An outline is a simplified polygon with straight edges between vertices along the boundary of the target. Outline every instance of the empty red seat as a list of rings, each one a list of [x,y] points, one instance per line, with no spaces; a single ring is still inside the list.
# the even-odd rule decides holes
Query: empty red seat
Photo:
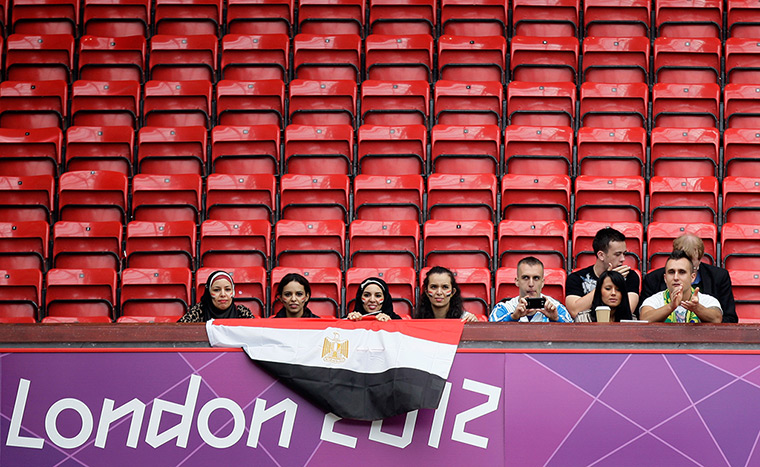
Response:
[[[722,189],[723,201],[723,222],[760,225],[760,180],[754,177],[744,177],[728,176],[723,179]]]
[[[190,269],[182,268],[163,268],[126,268],[121,276],[120,315],[116,322],[176,322],[192,305],[192,274]]]
[[[76,80],[72,86],[72,96],[71,105],[72,125],[89,126],[128,126],[136,129],[140,113],[141,92],[139,81],[90,81]]]
[[[642,214],[644,210],[645,190],[645,181],[641,176],[619,177],[615,176],[611,177],[579,175],[575,181],[575,220],[588,220],[614,223],[619,222],[643,222]]]
[[[15,128],[23,130],[45,128],[64,128],[67,121],[68,97],[68,87],[65,81],[57,80],[53,81],[35,81],[31,82],[19,81],[3,81],[0,85],[0,128]]]
[[[502,267],[497,270],[495,276],[495,300],[499,301],[515,297],[519,295],[519,289],[516,284],[517,274],[517,269],[514,267]],[[544,286],[541,293],[561,301],[565,295],[565,285],[567,272],[563,269],[544,268]]]
[[[623,2],[612,3],[606,0],[585,0],[583,4],[584,12],[583,17],[585,29],[584,37],[610,37],[614,38],[631,37],[650,37],[651,10],[652,2],[648,0],[631,0]]]
[[[62,152],[63,136],[61,130],[57,128],[25,129],[12,129],[0,128],[0,172],[4,175],[30,176],[39,175],[47,175],[55,177],[59,172],[62,161]]]
[[[290,0],[227,0],[227,29],[229,33],[242,34],[280,34],[290,36],[294,17],[294,2]]]
[[[460,36],[442,35],[438,41],[438,61],[439,79],[458,81],[495,81],[505,83],[506,51],[506,39],[502,36]]]
[[[0,323],[35,323],[39,318],[39,309],[42,304],[43,276],[39,270],[33,269],[14,269],[10,270],[0,270]]]
[[[184,0],[180,2],[173,0],[155,0],[155,33],[173,35],[211,35],[218,36],[222,21],[224,4],[223,0]]]
[[[570,83],[552,83],[511,81],[507,87],[507,113],[510,125],[551,126],[559,127],[563,126],[574,127],[576,112],[576,86]]]
[[[387,283],[390,294],[393,298],[393,311],[403,319],[408,319],[412,318],[416,303],[416,291],[417,277],[415,269],[408,267],[393,267],[386,264],[381,267],[352,267],[346,270],[346,310],[349,314],[354,308],[356,294],[361,283],[371,277],[378,277]]]
[[[380,265],[387,267],[400,267],[417,268],[418,262],[420,232],[419,223],[415,220],[395,220],[391,221],[379,220],[363,220],[359,219],[352,222],[349,226],[349,248],[350,266],[359,268],[376,267]]]
[[[79,42],[78,52],[79,58],[79,78],[83,80],[106,81],[136,81],[141,84],[144,80],[144,73],[146,65],[147,43],[144,36],[108,37],[100,37],[92,35],[82,36]],[[145,26],[139,23],[140,27]],[[138,7],[141,5],[132,5]]]
[[[151,38],[149,60],[150,78],[154,80],[169,81],[204,80],[212,82],[216,82],[216,75],[218,51],[218,38],[213,35],[193,35],[181,36],[157,34]]]
[[[80,3],[74,0],[14,0],[12,10],[12,29],[14,33],[30,34],[61,34],[76,35],[79,23]]]
[[[578,130],[577,139],[577,154],[579,175],[602,176],[606,175],[623,176],[643,176],[647,158],[647,132],[642,128],[589,128],[585,127]]]
[[[345,249],[345,234],[346,228],[344,222],[336,220],[306,221],[282,219],[275,224],[275,254],[277,266],[301,268],[305,266],[314,267],[342,268]]]
[[[268,268],[269,264],[271,232],[271,226],[268,222],[254,221],[231,221],[207,220],[201,224],[200,251],[200,266],[205,267],[225,268],[232,264],[241,267],[263,267]]]
[[[370,175],[399,175],[422,174],[427,173],[427,132],[425,126],[412,124],[394,126],[365,124],[358,128],[358,146],[357,167],[359,173]]]
[[[206,186],[206,218],[217,220],[266,220],[273,223],[276,210],[275,199],[277,190],[275,177],[270,174],[211,174],[207,177]]]
[[[465,36],[506,36],[506,29],[508,22],[507,4],[498,0],[441,0],[440,20],[441,34]]]
[[[569,175],[531,175],[505,174],[501,181],[501,207],[503,220],[524,220],[528,221],[549,220],[559,220],[570,221],[570,215],[571,181]]]
[[[301,174],[351,174],[354,158],[353,152],[354,144],[354,135],[353,128],[349,125],[305,125],[291,124],[286,127],[284,136],[285,140],[284,171],[288,173]]]
[[[471,82],[439,80],[435,84],[434,98],[435,118],[435,124],[454,125],[501,125],[504,99],[504,88],[499,82]]]
[[[221,70],[223,79],[248,81],[259,80],[277,79],[287,82],[288,78],[290,45],[289,36],[284,34],[244,35],[231,33],[224,36],[222,40],[222,49]]]
[[[747,38],[755,42],[756,37],[760,37],[760,9],[757,4],[750,0],[733,0],[727,4],[727,26],[726,37],[730,39],[737,38]]]
[[[753,84],[727,84],[724,88],[723,100],[724,102],[724,108],[725,128],[760,128],[760,111],[757,110],[760,103],[760,86]]]
[[[615,222],[611,224],[606,222],[578,220],[573,224],[572,237],[572,245],[573,269],[583,268],[594,264],[597,257],[593,247],[593,241],[597,232],[606,227],[612,227],[624,234],[626,241],[625,263],[634,269],[641,269],[643,265],[643,242],[644,234],[643,225],[638,222]]]
[[[122,237],[123,225],[116,221],[96,221],[92,222],[60,221],[53,226],[53,248],[52,267],[69,269],[107,268],[120,271],[123,256]]]
[[[163,127],[143,126],[138,133],[138,144],[137,171],[143,174],[190,174],[205,175],[207,159],[207,132],[205,128],[198,126],[176,127]]]
[[[280,129],[274,125],[236,126],[218,125],[211,130],[211,148],[212,152],[211,161],[211,171],[215,173],[242,174],[269,174],[276,175],[280,173]]]
[[[589,37],[585,38],[582,45],[583,49],[583,59],[582,82],[615,83],[649,83],[650,42],[647,37],[615,37]]]
[[[216,86],[216,102],[217,124],[222,125],[275,125],[282,127],[285,115],[285,102],[286,98],[284,81],[277,79],[266,79],[268,80],[249,81],[222,80]]]
[[[367,79],[382,80],[416,81],[414,80],[430,81],[434,67],[433,57],[434,43],[432,36],[428,35],[386,35],[370,34],[365,41],[365,63]]]
[[[511,125],[506,128],[504,156],[505,163],[504,172],[510,174],[547,175],[571,175],[573,154],[573,130],[568,127],[544,127]]]
[[[369,0],[369,33],[374,34],[400,35],[415,34],[425,34],[434,35],[437,23],[437,3],[433,0]]]
[[[75,322],[110,323],[114,316],[114,307],[116,303],[117,287],[117,273],[111,269],[50,269],[46,276],[47,289],[46,294],[46,317],[42,319],[42,323],[57,322]]]
[[[500,267],[517,267],[517,263],[526,256],[533,256],[541,260],[545,268],[566,268],[566,262],[568,239],[568,224],[563,220],[535,221],[519,220],[506,220],[499,223],[497,236],[498,242],[499,263]]]
[[[723,2],[718,0],[705,0],[685,3],[678,0],[655,0],[655,18],[656,36],[663,37],[701,38],[708,37],[720,38],[723,21]]]
[[[309,34],[339,34],[344,35],[353,34],[362,36],[364,30],[365,10],[366,2],[362,0],[300,0],[298,12],[299,32]]]
[[[718,210],[718,181],[714,176],[692,177],[678,177],[672,176],[666,177],[656,176],[650,178],[649,187],[649,198],[650,220],[655,222],[692,223],[717,223],[716,214]]]
[[[714,83],[702,84],[674,84],[658,83],[653,86],[652,103],[652,127],[712,128],[719,128],[720,118],[720,86]]]
[[[648,272],[664,266],[672,250],[672,241],[685,233],[691,233],[702,239],[705,249],[703,261],[713,265],[717,264],[717,228],[715,224],[692,222],[685,224],[681,222],[672,223],[668,222],[650,222],[646,232],[648,265]]]
[[[212,113],[212,87],[210,82],[202,80],[194,81],[152,81],[145,82],[144,90],[143,107],[144,125],[149,126],[174,127],[196,126],[209,127]]]
[[[196,261],[196,223],[189,221],[131,221],[126,228],[126,266],[132,268],[157,268],[161,267],[194,269]]]
[[[654,128],[651,133],[651,174],[658,176],[688,177],[699,176],[717,176],[720,150],[720,132],[713,128]]]
[[[309,282],[311,290],[311,294],[308,304],[309,309],[318,316],[329,318],[341,318],[341,291],[343,286],[342,273],[340,269],[331,267],[306,267],[302,265],[297,267],[274,267],[271,272],[271,288],[270,295],[274,304],[276,300],[276,292],[282,278],[287,274],[294,273],[303,275]],[[278,305],[273,305],[272,314],[276,313],[279,309]]]
[[[411,82],[366,80],[361,85],[361,115],[363,124],[386,125],[403,125],[418,124],[427,126],[429,118],[430,85],[424,81],[415,81]]]
[[[66,171],[93,170],[118,172],[128,176],[132,176],[132,165],[134,158],[134,131],[132,127],[122,126],[70,126],[66,133]]]
[[[760,312],[758,312],[760,303],[760,273],[755,271],[733,270],[729,270],[732,286],[732,291],[736,300],[736,311],[739,319],[739,323],[755,323],[760,322]]]
[[[44,221],[17,221],[13,222],[0,222],[0,269],[37,269],[43,271],[47,269],[47,262],[49,247],[49,224]]]
[[[2,175],[0,179],[0,221],[51,221],[51,214],[54,210],[55,180],[51,175],[42,175],[22,176]]]
[[[421,222],[423,206],[423,195],[425,191],[424,181],[420,175],[373,175],[359,174],[353,179],[354,195],[353,202],[355,219],[370,220],[409,220]]]
[[[445,220],[482,220],[495,221],[496,204],[498,188],[497,177],[493,174],[463,174],[465,175],[435,173],[429,176],[427,193],[428,219]]]
[[[450,268],[465,267],[490,268],[492,263],[494,230],[492,221],[464,221],[428,220],[423,227],[423,250],[425,266],[442,266]]]
[[[658,37],[654,43],[654,69],[656,83],[682,83],[686,84],[693,83],[719,83],[721,72],[722,45],[720,39],[712,37],[697,38]]]
[[[293,41],[293,78],[320,80],[346,80],[359,81],[361,70],[361,38],[356,34],[334,35],[297,34]]]
[[[84,34],[105,37],[116,37],[139,36],[144,38],[148,36],[152,26],[151,5],[150,0],[84,0],[83,11],[83,24]]]
[[[267,272],[265,268],[261,267],[226,267],[223,269],[232,276],[234,282],[235,296],[235,303],[245,306],[250,309],[253,315],[259,317],[265,317],[267,309],[266,303],[267,279]],[[196,272],[195,286],[197,301],[202,296],[205,290],[205,284],[210,274],[216,271],[216,268],[199,268]]]
[[[731,270],[746,270],[757,271],[760,264],[760,249],[758,248],[760,236],[760,226],[756,225],[725,223],[721,229],[721,262],[724,268]]]
[[[74,37],[69,34],[40,34],[38,32],[34,35],[28,34],[11,34],[6,41],[5,79],[16,81],[41,81],[60,80],[66,82],[71,82],[74,65]]]
[[[305,80],[295,79],[289,85],[289,112],[290,122],[294,124],[313,125],[341,125],[345,124],[354,126],[357,113],[357,86],[355,82],[350,80],[336,81],[327,81]]]
[[[649,90],[648,85],[644,83],[625,83],[615,84],[586,82],[581,85],[580,94],[580,126],[585,127],[612,128],[628,128],[635,127],[648,128]]]
[[[541,37],[562,36],[578,36],[580,2],[576,0],[549,1],[545,0],[515,0],[513,7],[512,21],[513,25],[513,35]]]
[[[431,132],[431,156],[432,172],[463,174],[499,174],[501,133],[499,127],[495,125],[435,125]]]
[[[307,220],[323,220],[332,219],[347,222],[348,216],[350,189],[350,182],[348,176],[343,174],[321,175],[285,174],[280,177],[280,219]]]
[[[198,223],[200,217],[202,192],[202,180],[199,174],[166,174],[162,175],[146,174],[138,174],[133,177],[132,184],[132,211],[134,220],[161,221],[188,220]]]
[[[729,128],[724,131],[723,139],[724,176],[760,177],[760,133],[755,129],[733,128]]]
[[[514,36],[511,41],[510,62],[510,68],[512,72],[512,79],[516,81],[535,82],[567,82],[576,83],[577,79],[579,48],[579,40],[574,37],[542,37]]]
[[[127,201],[127,177],[123,174],[115,172],[91,170],[93,171],[72,171],[62,174],[59,178],[59,187],[58,200],[59,212],[58,219],[72,221],[117,221],[123,224],[126,220],[128,206]]]

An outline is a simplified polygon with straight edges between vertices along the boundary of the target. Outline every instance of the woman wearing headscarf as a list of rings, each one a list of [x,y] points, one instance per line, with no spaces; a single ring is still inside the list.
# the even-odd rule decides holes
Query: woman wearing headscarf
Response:
[[[363,281],[358,288],[356,298],[354,302],[354,310],[348,314],[347,318],[356,321],[360,320],[365,316],[374,315],[378,321],[387,321],[391,319],[402,319],[393,310],[392,298],[387,285],[382,279],[375,277],[371,277]]]
[[[187,313],[180,318],[178,322],[205,322],[211,319],[252,318],[254,317],[249,309],[243,305],[235,304],[234,297],[235,293],[233,280],[230,274],[224,271],[215,271],[207,278],[205,290],[199,302],[190,308]]]

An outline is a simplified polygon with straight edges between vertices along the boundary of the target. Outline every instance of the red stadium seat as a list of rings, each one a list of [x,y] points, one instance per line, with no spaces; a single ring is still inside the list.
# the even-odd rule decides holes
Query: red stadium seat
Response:
[[[724,131],[723,138],[724,176],[760,177],[760,133],[755,129],[749,129],[729,128]]]
[[[151,2],[147,0],[84,0],[83,11],[83,24],[84,34],[88,35],[106,37],[120,37],[135,36],[148,37],[152,26],[151,7]]]
[[[720,86],[714,83],[702,84],[672,84],[658,83],[653,86],[652,103],[652,127],[712,128],[719,128],[720,106]]]
[[[280,307],[275,307],[276,293],[279,283],[284,276],[290,273],[297,273],[302,275],[310,282],[311,294],[308,306],[311,311],[319,316],[329,318],[342,318],[341,307],[341,290],[343,286],[342,273],[340,269],[329,267],[309,267],[305,268],[301,265],[297,267],[274,267],[271,272],[271,290],[270,294],[273,304],[271,312],[276,313]]]
[[[499,82],[470,82],[439,80],[435,84],[434,98],[435,118],[435,124],[452,125],[496,125],[501,126],[504,100],[504,88]]]
[[[577,140],[577,154],[579,175],[603,176],[611,174],[615,176],[643,176],[647,158],[647,132],[642,128],[591,128],[586,127],[578,129]]]
[[[355,219],[370,220],[410,220],[418,223],[422,221],[423,198],[425,191],[424,181],[420,175],[373,175],[359,174],[354,179],[354,197],[353,202]]]
[[[582,82],[609,83],[649,83],[650,42],[647,37],[616,37],[586,37],[582,43],[583,55]]]
[[[366,2],[362,0],[299,0],[298,18],[299,24],[299,32],[309,34],[320,34],[324,35],[338,34],[345,35],[352,34],[363,36]]]
[[[2,175],[0,179],[0,221],[6,222],[27,221],[38,221],[51,222],[51,214],[54,210],[55,180],[51,175],[42,175],[22,176]]]
[[[666,177],[656,176],[651,178],[649,183],[650,213],[650,221],[693,223],[717,223],[716,214],[718,210],[718,181],[714,176],[692,177],[678,177],[672,176]]]
[[[428,220],[423,227],[423,249],[425,266],[442,266],[450,268],[490,268],[492,263],[494,230],[492,221],[464,221]]]
[[[366,268],[382,265],[388,267],[417,268],[420,234],[419,222],[411,220],[395,220],[391,221],[377,220],[354,220],[349,226],[349,254],[351,267]]]
[[[467,174],[463,175],[434,173],[429,176],[427,193],[428,219],[443,220],[486,220],[494,222],[497,203],[498,182],[495,174]]]
[[[35,81],[31,82],[13,81],[3,81],[0,85],[0,128],[15,128],[24,130],[44,128],[63,128],[67,121],[68,86],[65,81]]]
[[[345,239],[346,227],[342,221],[333,220],[311,221],[287,220],[279,220],[275,225],[275,257],[277,266],[300,268],[306,265],[319,268],[342,268],[345,250]]]
[[[361,38],[357,35],[329,35],[297,34],[293,42],[294,53],[292,70],[294,78],[317,80],[346,80],[359,81],[361,73]]]
[[[487,317],[491,310],[491,271],[487,268],[479,268],[455,267],[451,270],[459,286],[460,292],[462,298],[465,311],[472,313],[477,317],[479,321],[487,321]],[[429,267],[420,270],[420,277],[419,281],[421,294],[426,292],[423,289],[424,279],[430,269]]]
[[[394,126],[366,124],[359,127],[358,132],[358,150],[357,165],[358,173],[370,175],[402,175],[427,174],[427,132],[425,126],[415,124]]]
[[[733,270],[729,270],[732,285],[732,289],[736,302],[736,311],[739,319],[739,323],[756,323],[760,322],[760,286],[760,273],[755,271]]]
[[[14,0],[11,12],[13,22],[12,27],[13,33],[28,34],[60,34],[77,35],[80,11],[80,2],[73,0]]]
[[[576,111],[576,86],[570,83],[540,83],[513,81],[507,85],[507,113],[510,125],[516,125],[568,127],[574,127]]]
[[[571,182],[568,175],[527,175],[505,174],[502,178],[501,194],[502,220],[524,220],[528,221],[551,220],[557,220],[570,221],[570,215]]]
[[[369,0],[369,34],[403,35],[416,34],[423,34],[434,35],[437,23],[437,6],[435,0]]]
[[[59,80],[67,83],[71,81],[74,67],[74,37],[69,34],[42,34],[36,32],[33,34],[11,34],[6,41],[5,79],[16,81],[44,81]]]
[[[438,41],[438,69],[439,79],[458,81],[495,81],[505,83],[506,52],[506,39],[502,36],[461,36],[441,35]]]
[[[725,223],[721,229],[721,263],[723,267],[729,270],[745,270],[758,271],[760,264],[760,248],[758,248],[760,236],[760,226],[756,225]]]
[[[627,249],[624,263],[635,269],[641,269],[643,265],[643,242],[644,234],[643,225],[638,222],[621,222],[609,223],[594,221],[577,220],[573,225],[572,242],[573,270],[589,266],[595,263],[596,257],[593,247],[593,239],[598,231],[607,227],[612,227],[625,235]]]
[[[176,322],[188,309],[192,304],[192,274],[190,270],[185,268],[126,268],[121,274],[121,290],[120,303],[121,315],[116,322]]]
[[[66,133],[66,171],[90,170],[119,172],[129,177],[133,174],[132,165],[134,158],[134,131],[132,127],[124,126],[70,126]]]
[[[727,84],[724,88],[723,98],[724,104],[724,108],[725,128],[750,128],[755,129],[760,128],[760,111],[757,110],[760,103],[760,86],[753,84]]]
[[[305,80],[295,79],[289,85],[289,112],[290,122],[294,124],[311,125],[349,125],[354,126],[357,113],[357,86],[355,82],[349,80],[337,81],[327,81]]]
[[[211,167],[213,173],[242,174],[267,174],[276,175],[280,173],[280,132],[278,127],[274,125],[236,126],[217,125],[211,131],[212,147]]]
[[[728,176],[723,179],[722,191],[723,197],[723,223],[736,223],[760,225],[760,181],[753,177],[744,177]]]
[[[107,268],[120,271],[123,257],[122,238],[123,225],[118,221],[88,222],[60,221],[53,226],[53,248],[52,267],[70,269]]]
[[[599,83],[592,83],[586,82],[581,85],[580,94],[580,126],[585,127],[612,128],[628,128],[635,127],[648,128],[649,89],[646,83],[623,83],[619,84]]]
[[[654,62],[655,82],[662,83],[696,84],[705,83],[719,83],[721,72],[721,53],[722,45],[720,40],[714,37],[698,38],[658,37],[654,43]]]
[[[194,269],[196,254],[196,224],[189,221],[131,221],[126,228],[126,266],[132,268],[157,268],[161,267]]]
[[[181,36],[157,34],[151,38],[149,59],[150,79],[166,81],[206,80],[212,82],[216,82],[216,75],[218,51],[218,38],[213,35],[185,35]]]
[[[543,127],[511,125],[506,128],[504,156],[505,164],[504,173],[511,174],[544,175],[570,175],[573,167],[573,130],[568,127]]]
[[[384,35],[372,34],[367,37],[365,41],[366,52],[365,57],[366,75],[367,79],[379,80],[422,81],[431,81],[434,65],[433,57],[434,43],[431,35]]]
[[[79,79],[99,81],[136,81],[141,84],[144,80],[144,73],[146,65],[147,43],[144,36],[100,37],[89,35],[81,38],[79,42],[78,52],[79,58]],[[141,9],[141,5],[132,5]],[[146,26],[138,22],[139,27]]]
[[[114,316],[114,306],[117,302],[117,273],[111,269],[50,269],[46,276],[46,317],[42,319],[42,323],[59,322],[67,322],[110,323]]]
[[[265,268],[261,267],[225,267],[225,271],[229,273],[233,278],[235,291],[235,302],[249,308],[255,317],[265,317],[267,308],[267,300],[266,296],[267,290],[267,272]],[[196,301],[199,301],[205,290],[205,284],[210,274],[216,271],[216,268],[199,268],[196,273],[195,285],[196,295]]]
[[[666,261],[672,250],[672,243],[674,239],[686,233],[691,233],[702,239],[705,247],[705,253],[703,261],[713,265],[717,264],[717,228],[715,224],[708,224],[693,222],[685,224],[681,223],[651,222],[647,228],[647,242],[648,272],[665,266]]]
[[[0,270],[0,323],[36,323],[39,316],[39,309],[42,304],[43,277],[41,271],[34,269],[14,269],[10,270]]]
[[[567,82],[576,83],[578,68],[579,44],[578,39],[574,37],[540,37],[514,36],[511,41],[510,66],[512,73],[512,79],[516,81],[533,82]]]
[[[216,89],[216,101],[217,123],[221,125],[275,125],[281,128],[285,117],[285,86],[283,81],[279,79],[269,79],[256,81],[245,81],[223,80],[218,83]]]
[[[155,33],[171,35],[211,35],[218,36],[222,20],[224,4],[223,0],[184,0],[180,2],[173,0],[155,0]]]
[[[476,126],[472,125],[435,125],[431,132],[432,151],[431,156],[432,172],[462,174],[499,174],[501,133],[499,127],[495,125]]]
[[[206,181],[206,218],[217,220],[266,220],[273,223],[276,210],[275,198],[277,190],[275,177],[270,174],[210,174]]]
[[[377,277],[385,281],[393,300],[393,311],[404,319],[412,319],[416,304],[416,297],[417,277],[415,269],[408,267],[393,267],[385,265],[381,267],[352,267],[346,270],[346,312],[348,313],[354,309],[355,297],[361,283],[366,279],[372,277]]]
[[[747,38],[752,40],[752,42],[756,42],[756,38],[760,37],[760,9],[757,4],[750,0],[733,0],[727,4],[727,29],[726,33],[727,41],[734,38]]]
[[[210,82],[206,81],[151,81],[145,82],[143,103],[144,126],[175,127],[200,126],[208,129],[210,125],[210,118],[212,114],[212,87]]]
[[[223,268],[233,265],[240,267],[268,267],[270,251],[271,226],[268,222],[254,221],[230,221],[208,220],[201,224],[200,231],[200,267],[210,267]]]
[[[47,269],[47,263],[49,244],[49,226],[47,222],[41,221],[16,221],[14,222],[0,222],[0,269],[6,270],[15,269],[37,269],[43,271]]]
[[[283,174],[280,179],[280,219],[287,219],[308,221],[313,220],[340,220],[344,222],[348,222],[348,217],[350,190],[350,181],[347,175],[339,174],[323,175]]]
[[[720,134],[715,128],[654,128],[651,132],[651,175],[656,176],[688,177],[703,176],[717,176],[720,150]]]
[[[128,182],[127,177],[123,174],[115,172],[94,171],[73,171],[62,174],[59,178],[59,187],[58,200],[59,212],[58,219],[73,221],[117,221],[123,224],[126,220],[128,207],[127,202],[127,190]]]
[[[301,174],[351,174],[354,160],[353,148],[354,144],[354,135],[353,128],[349,125],[306,125],[290,124],[285,130],[284,172],[288,173]]]
[[[138,133],[138,144],[137,171],[143,174],[184,174],[205,175],[207,159],[207,132],[205,128],[200,126],[170,127],[143,126]]]
[[[290,0],[227,0],[227,29],[229,33],[240,34],[281,34],[290,36],[294,17],[294,2]]]
[[[202,178],[196,174],[171,174],[167,175],[139,174],[133,177],[132,184],[132,211],[134,220],[161,221],[190,220],[197,223],[200,217],[202,192]]]
[[[568,224],[563,220],[536,221],[514,220],[504,220],[498,226],[498,243],[499,263],[500,267],[516,267],[519,260],[526,256],[534,256],[541,260],[546,268],[566,268],[566,260],[568,240]]]
[[[57,176],[62,162],[63,138],[61,130],[57,128],[25,129],[10,129],[0,128],[0,172],[4,175],[30,176],[41,175]]]
[[[405,125],[418,124],[427,126],[429,118],[430,85],[426,82],[420,81],[411,82],[366,80],[361,85],[361,97],[362,123],[374,125]]]
[[[588,220],[612,223],[621,222],[643,222],[642,214],[644,210],[645,190],[645,181],[641,176],[623,177],[612,177],[579,175],[575,181],[575,220]]]
[[[640,37],[649,38],[652,2],[648,0],[634,0],[612,3],[606,0],[585,0],[583,4],[584,12],[583,16],[585,29],[584,37],[610,37],[614,38],[633,37]]]
[[[507,4],[498,0],[441,0],[440,22],[441,34],[448,35],[471,36],[506,36],[508,20]]]
[[[515,297],[519,295],[519,289],[516,283],[517,271],[516,267],[502,267],[497,270],[495,276],[495,287],[496,295],[495,299],[497,302]],[[565,269],[544,268],[544,286],[541,293],[561,301],[563,301],[565,296],[565,285],[567,274]]]
[[[540,37],[553,37],[557,36],[572,37],[578,37],[580,0],[561,0],[557,1],[537,0],[515,0],[513,6],[512,20],[513,26],[513,35]]]
[[[290,44],[288,35],[282,34],[247,35],[229,33],[222,38],[222,57],[221,62],[222,78],[228,80],[242,80],[247,81],[277,79],[286,82],[288,79]]]
[[[127,126],[136,129],[140,112],[141,93],[139,81],[90,81],[76,80],[72,86],[72,98],[71,105],[72,125],[87,126]]]
[[[655,18],[656,36],[663,37],[703,38],[708,37],[720,38],[723,21],[723,2],[718,0],[704,0],[697,2],[684,3],[678,0],[655,0]]]

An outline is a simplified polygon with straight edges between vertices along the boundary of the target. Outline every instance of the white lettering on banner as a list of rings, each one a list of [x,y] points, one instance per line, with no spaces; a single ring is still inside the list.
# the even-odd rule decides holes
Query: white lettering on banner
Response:
[[[321,432],[320,439],[326,441],[351,448],[356,448],[357,438],[343,434],[334,432],[333,428],[336,422],[343,418],[339,417],[332,413],[325,414]]]
[[[201,381],[201,377],[197,375],[191,375],[185,403],[181,405],[155,398],[146,435],[146,442],[153,447],[156,448],[164,444],[173,438],[177,438],[176,445],[185,449],[189,437],[191,424]],[[179,423],[173,427],[168,429],[159,435],[158,431],[163,412],[168,412],[180,415],[181,419]]]
[[[131,448],[136,448],[138,440],[146,406],[142,402],[135,398],[115,410],[113,409],[115,401],[109,399],[105,399],[103,404],[95,442],[95,446],[99,448],[105,448],[106,442],[110,427],[112,423],[132,412],[132,419],[126,445]]]
[[[90,436],[94,427],[92,414],[87,406],[81,401],[71,398],[64,398],[54,403],[47,412],[45,419],[45,428],[49,439],[58,446],[65,449],[72,449],[77,448],[84,444]],[[57,428],[57,419],[61,412],[68,409],[74,410],[80,415],[82,423],[79,434],[71,438],[68,438],[61,435]]]
[[[209,401],[202,407],[198,415],[197,428],[201,437],[209,446],[221,449],[230,447],[239,441],[244,431],[245,425],[245,417],[243,411],[237,403],[227,398],[217,398]],[[211,415],[216,409],[226,409],[233,416],[233,428],[230,434],[221,438],[214,435],[207,424]]]
[[[451,383],[447,381],[445,384],[443,393],[437,409],[435,410],[428,441],[428,445],[438,449],[441,437],[443,425],[451,391]]]
[[[44,439],[25,437],[20,435],[20,428],[22,424],[23,415],[25,411],[28,394],[30,385],[30,381],[25,379],[20,379],[9,429],[6,445],[9,446],[38,449],[42,449],[44,444]]]
[[[392,446],[400,448],[404,448],[410,444],[411,444],[415,425],[417,420],[418,410],[410,411],[406,415],[403,431],[401,436],[392,435],[381,431],[383,420],[377,420],[372,422],[369,437],[369,439],[375,441]]]
[[[470,433],[464,431],[466,423],[480,417],[497,410],[499,401],[501,394],[501,388],[465,378],[463,382],[463,388],[470,391],[480,393],[488,396],[487,402],[460,413],[456,416],[452,435],[452,440],[479,447],[486,449],[488,444],[488,438]]]
[[[255,405],[247,442],[247,445],[255,448],[257,447],[262,424],[266,421],[282,413],[285,413],[283,424],[278,443],[279,447],[288,448],[292,434],[297,410],[297,404],[289,398],[287,398],[268,409],[266,407],[267,401],[262,399],[257,399]]]

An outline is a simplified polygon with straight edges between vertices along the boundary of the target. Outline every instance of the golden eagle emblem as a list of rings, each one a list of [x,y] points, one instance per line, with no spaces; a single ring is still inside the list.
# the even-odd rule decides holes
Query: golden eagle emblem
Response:
[[[322,359],[327,362],[334,363],[342,363],[347,360],[349,351],[349,344],[348,340],[340,340],[339,332],[334,332],[334,337],[330,338],[326,337],[324,340],[322,352]]]

